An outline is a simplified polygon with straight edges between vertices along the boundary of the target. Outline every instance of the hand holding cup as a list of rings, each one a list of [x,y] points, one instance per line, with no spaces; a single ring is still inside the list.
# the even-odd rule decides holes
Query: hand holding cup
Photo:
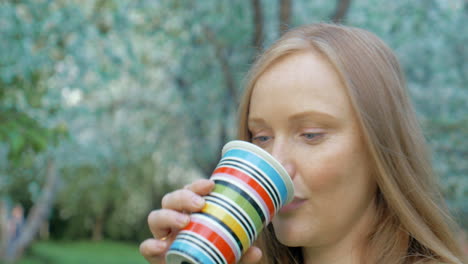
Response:
[[[163,199],[162,205],[162,209],[152,211],[148,217],[148,224],[154,238],[145,240],[140,246],[140,252],[150,264],[165,264],[165,254],[174,240],[178,232],[188,224],[185,217],[189,217],[189,213],[200,212],[204,205],[204,200],[202,196],[209,194],[214,187],[214,181],[202,179],[196,181],[182,189],[166,194]],[[246,264],[253,264],[258,262],[262,256],[261,250],[254,246],[250,248],[242,258],[241,261]],[[198,199],[202,199],[203,204],[197,204]],[[179,218],[179,222],[173,220]]]
[[[140,249],[142,253],[150,263],[187,264],[191,263],[196,264],[231,264],[239,262],[242,256],[242,263],[256,263],[261,257],[261,251],[255,247],[251,247],[261,231],[271,220],[275,213],[293,198],[293,185],[285,169],[272,156],[262,149],[250,143],[242,141],[232,141],[225,145],[222,158],[212,175],[211,180],[201,180],[196,182],[184,189],[175,191],[164,196],[162,203],[162,209],[152,212],[148,218],[149,226],[155,238],[147,240],[141,244]],[[186,213],[190,213],[190,219]]]

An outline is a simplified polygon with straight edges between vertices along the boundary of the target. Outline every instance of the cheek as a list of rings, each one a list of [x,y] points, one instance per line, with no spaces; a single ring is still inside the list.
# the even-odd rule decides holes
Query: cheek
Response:
[[[332,187],[337,185],[340,180],[340,171],[339,167],[334,162],[330,162],[326,160],[317,160],[315,164],[311,164],[304,169],[302,174],[304,183],[308,188],[311,192],[315,193],[331,189]]]
[[[340,182],[343,175],[343,165],[345,165],[344,153],[335,152],[328,150],[327,152],[323,152],[318,155],[313,155],[309,161],[305,162],[301,162],[302,166],[300,169],[302,179],[309,189],[314,192],[326,190],[331,188]]]
[[[336,190],[338,186],[347,186],[356,184],[360,180],[356,181],[356,177],[365,177],[369,174],[367,168],[368,166],[366,156],[363,152],[362,148],[348,141],[347,144],[338,141],[331,144],[329,144],[318,149],[313,153],[308,155],[304,155],[304,157],[309,157],[307,161],[305,159],[299,162],[304,165],[300,169],[304,183],[311,192],[324,192],[332,190]]]

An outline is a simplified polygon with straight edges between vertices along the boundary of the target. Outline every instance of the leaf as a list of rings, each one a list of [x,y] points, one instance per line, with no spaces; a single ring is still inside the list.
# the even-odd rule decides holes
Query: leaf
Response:
[[[20,155],[23,150],[25,142],[23,136],[15,131],[10,134],[10,151],[14,154],[12,155],[16,156]]]

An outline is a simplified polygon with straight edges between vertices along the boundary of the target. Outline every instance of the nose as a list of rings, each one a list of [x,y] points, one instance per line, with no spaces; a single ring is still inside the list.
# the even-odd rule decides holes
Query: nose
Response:
[[[295,178],[296,171],[296,167],[294,162],[294,158],[292,152],[292,147],[285,143],[279,142],[275,142],[272,147],[271,150],[271,155],[278,161],[279,161],[289,175],[291,179]]]

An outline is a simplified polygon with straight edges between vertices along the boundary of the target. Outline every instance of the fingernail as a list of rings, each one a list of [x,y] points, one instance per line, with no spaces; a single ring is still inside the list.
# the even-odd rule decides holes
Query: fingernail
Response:
[[[167,243],[168,242],[164,241],[159,240],[158,242],[157,240],[156,247],[158,247],[158,249],[163,250],[167,247]]]
[[[177,221],[181,227],[185,227],[188,223],[190,221],[190,217],[187,215],[180,215],[178,216],[177,217]]]
[[[211,186],[212,184],[214,187],[215,183],[213,180],[208,180],[208,184]]]
[[[205,201],[204,199],[198,196],[194,196],[192,199],[192,201],[193,205],[197,207],[197,208],[201,208],[204,205]]]

